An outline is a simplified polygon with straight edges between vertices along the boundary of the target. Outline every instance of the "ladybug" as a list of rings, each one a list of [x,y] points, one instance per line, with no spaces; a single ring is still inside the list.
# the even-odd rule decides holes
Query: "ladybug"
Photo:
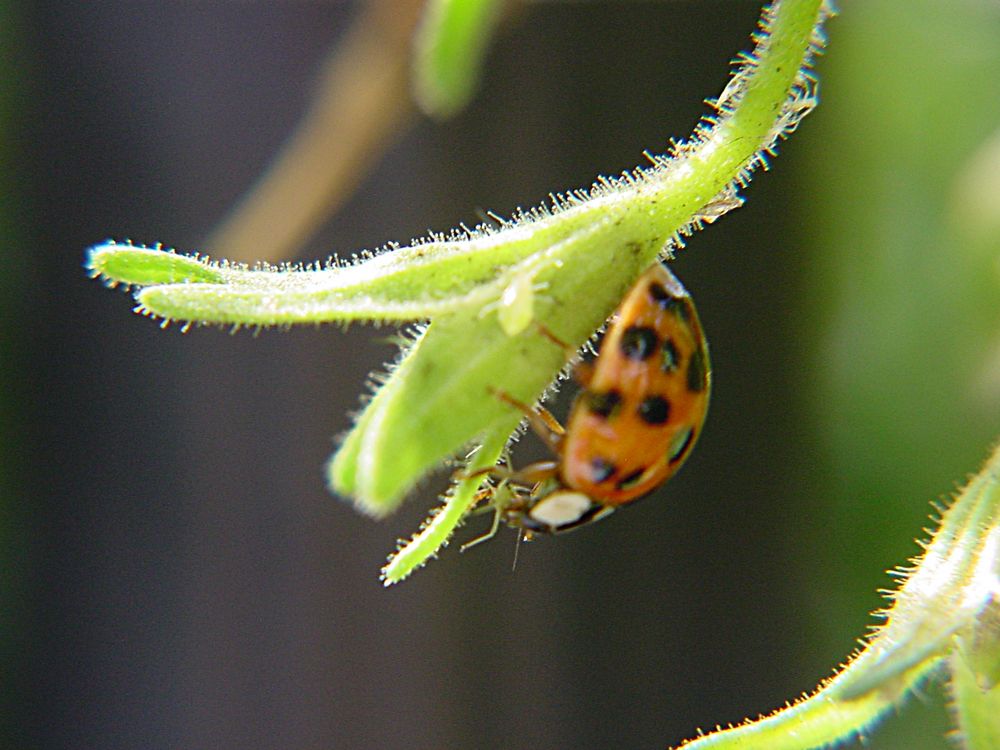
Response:
[[[643,497],[667,481],[684,463],[700,434],[708,407],[711,377],[707,345],[692,299],[678,279],[659,261],[640,277],[614,315],[594,361],[578,366],[574,375],[583,388],[573,403],[566,429],[543,407],[532,408],[503,392],[496,392],[497,397],[524,413],[531,427],[551,449],[554,459],[534,463],[517,470],[499,466],[488,472],[500,481],[491,491],[498,518],[530,535],[563,533],[604,518],[618,508]],[[543,327],[542,334],[559,341]]]

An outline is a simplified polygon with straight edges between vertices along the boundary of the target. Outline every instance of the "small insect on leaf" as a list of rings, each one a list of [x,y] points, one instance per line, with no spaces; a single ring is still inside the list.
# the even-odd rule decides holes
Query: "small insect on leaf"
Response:
[[[514,336],[525,330],[533,320],[535,293],[532,276],[526,273],[516,274],[504,291],[499,302],[497,313],[500,326],[508,336]]]

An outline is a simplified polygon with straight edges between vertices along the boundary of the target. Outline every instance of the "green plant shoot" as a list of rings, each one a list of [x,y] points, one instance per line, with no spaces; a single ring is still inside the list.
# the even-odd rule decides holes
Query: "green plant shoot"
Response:
[[[738,191],[817,102],[808,65],[823,44],[822,25],[830,11],[822,0],[783,0],[764,10],[752,53],[738,58],[731,80],[689,140],[675,143],[667,155],[647,155],[651,164],[615,178],[602,178],[589,189],[552,197],[552,203],[472,230],[463,229],[321,266],[248,267],[112,242],[92,248],[87,262],[92,275],[134,288],[139,312],[167,323],[258,327],[337,321],[425,321],[386,376],[329,465],[328,482],[335,492],[352,498],[359,509],[378,518],[392,512],[425,473],[462,451],[473,452],[467,474],[496,463],[523,415],[491,394],[500,389],[529,404],[542,397],[566,364],[566,351],[541,332],[541,326],[575,348],[587,343],[640,274],[660,257],[670,257],[686,236],[741,204]],[[444,506],[383,570],[386,585],[402,580],[443,546],[476,499],[483,477],[455,481]]]

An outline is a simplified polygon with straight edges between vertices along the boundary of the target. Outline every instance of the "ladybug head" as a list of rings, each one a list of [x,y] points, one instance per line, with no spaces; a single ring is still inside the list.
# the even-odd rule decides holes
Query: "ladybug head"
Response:
[[[562,487],[558,487],[550,492],[541,496],[534,495],[525,499],[524,504],[508,508],[504,518],[509,525],[534,533],[555,534],[569,531],[599,520],[612,513],[615,507],[600,505],[584,493]]]

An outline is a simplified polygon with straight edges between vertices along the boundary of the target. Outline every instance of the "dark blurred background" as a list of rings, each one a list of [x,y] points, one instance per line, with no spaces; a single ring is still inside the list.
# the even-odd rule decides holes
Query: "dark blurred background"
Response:
[[[354,3],[258,2],[0,2],[2,50],[2,406],[7,450],[1,455],[4,746],[43,748],[662,748],[704,729],[769,710],[811,688],[852,650],[889,580],[883,571],[913,555],[930,507],[977,467],[1000,430],[1000,295],[998,179],[1000,12],[993,2],[843,1],[820,69],[823,103],[747,191],[748,205],[692,239],[674,266],[696,299],[711,344],[716,384],[706,432],[683,472],[653,498],[577,534],[522,546],[515,572],[513,532],[460,555],[456,544],[409,581],[385,591],[377,572],[397,538],[414,532],[445,480],[429,480],[396,516],[377,524],[326,492],[322,468],[358,403],[367,374],[395,356],[384,329],[324,327],[254,334],[196,328],[185,335],[131,314],[132,298],[86,279],[84,249],[108,237],[213,252],[200,244],[281,145],[309,102],[317,71],[352,19]],[[756,24],[758,3],[732,2],[531,2],[493,44],[479,95],[466,112],[443,125],[416,119],[300,257],[324,258],[477,221],[484,209],[504,214],[633,166],[691,130]],[[876,732],[869,748],[945,748],[941,691],[930,689]]]

